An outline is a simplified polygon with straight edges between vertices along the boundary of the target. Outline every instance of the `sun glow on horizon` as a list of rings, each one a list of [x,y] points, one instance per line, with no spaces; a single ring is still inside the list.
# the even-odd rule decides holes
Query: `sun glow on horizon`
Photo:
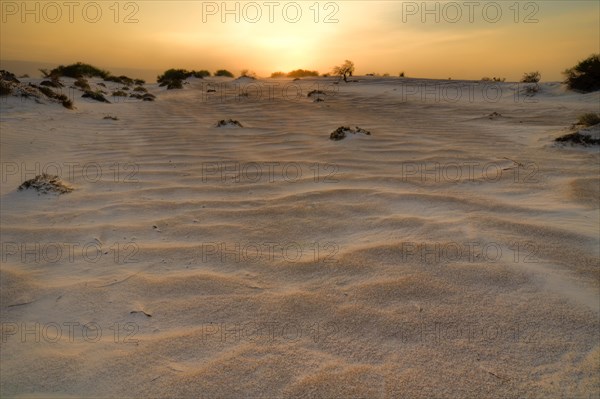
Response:
[[[61,64],[82,61],[100,66],[162,70],[173,67],[214,70],[225,68],[237,73],[242,69],[251,69],[261,76],[267,76],[276,71],[288,72],[299,68],[330,72],[332,67],[347,59],[355,61],[358,74],[377,72],[395,75],[404,70],[409,76],[440,78],[480,78],[488,74],[517,80],[526,70],[540,69],[543,80],[559,80],[561,71],[600,48],[599,2],[559,1],[538,4],[534,23],[525,23],[531,12],[522,3],[517,14],[503,2],[502,18],[493,23],[477,9],[472,23],[466,20],[466,9],[460,22],[454,23],[407,11],[405,2],[368,1],[299,2],[300,13],[286,1],[272,11],[263,6],[259,21],[249,2],[228,3],[226,12],[207,13],[206,4],[212,2],[158,1],[137,3],[138,10],[127,8],[129,3],[119,1],[120,11],[117,16],[109,3],[100,3],[102,18],[91,24],[80,12],[89,2],[81,6],[72,24],[65,9],[60,22],[46,22],[42,4],[36,23],[36,15],[21,16],[19,10],[7,9],[5,4],[21,4],[3,1],[2,6],[2,22],[0,32],[0,60],[38,61]],[[137,23],[124,23],[132,14]],[[437,2],[440,10],[449,2]]]

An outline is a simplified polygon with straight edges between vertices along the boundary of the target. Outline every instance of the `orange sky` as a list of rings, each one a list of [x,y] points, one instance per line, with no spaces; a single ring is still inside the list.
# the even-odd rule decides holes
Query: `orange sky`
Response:
[[[484,76],[497,76],[516,81],[525,71],[540,70],[543,80],[561,80],[561,71],[593,53],[600,52],[600,1],[474,1],[451,1],[427,2],[424,10],[421,1],[283,1],[227,2],[195,1],[168,1],[26,2],[1,0],[0,61],[5,65],[11,60],[64,64],[83,61],[115,72],[135,68],[147,79],[168,68],[207,69],[211,71],[224,68],[236,73],[245,68],[255,71],[259,76],[269,76],[271,72],[301,68],[329,72],[333,66],[349,58],[355,62],[358,74],[375,72],[396,75],[402,71],[414,77],[479,79]]]

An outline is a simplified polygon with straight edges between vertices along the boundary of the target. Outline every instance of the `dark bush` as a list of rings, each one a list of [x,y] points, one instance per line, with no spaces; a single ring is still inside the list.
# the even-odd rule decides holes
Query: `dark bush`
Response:
[[[184,80],[191,76],[191,72],[184,69],[169,69],[162,74],[157,77],[157,82],[162,83],[167,83],[174,80]]]
[[[38,86],[32,85],[32,86],[37,88],[40,92],[46,96],[46,97],[54,99],[57,98],[58,95],[53,90],[48,87],[44,86]]]
[[[0,80],[12,82],[16,83],[20,83],[20,82],[16,77],[14,74],[4,70],[0,70]]]
[[[7,96],[11,94],[12,94],[12,89],[9,83],[3,80],[0,80],[0,96]]]
[[[580,132],[575,132],[556,138],[554,142],[577,144],[585,146],[600,145],[600,139],[596,139],[589,135],[578,133]]]
[[[103,96],[103,94],[99,92],[94,92],[90,90],[85,92],[82,96],[84,98],[90,98],[96,101],[107,103],[111,103]]]
[[[569,89],[585,93],[600,90],[600,57],[598,54],[594,54],[582,61],[581,61],[575,66],[563,72],[566,77],[565,83]]]
[[[234,76],[232,73],[226,70],[219,70],[215,72],[214,76],[230,77],[233,78]]]
[[[319,75],[318,71],[314,71],[299,69],[292,71],[287,74],[287,77],[295,78],[308,77],[318,77]]]
[[[183,89],[183,85],[181,80],[172,80],[167,83],[167,88],[168,90],[177,89]]]
[[[522,83],[537,83],[541,80],[541,75],[538,71],[534,71],[536,72],[525,73],[522,79],[521,80]]]
[[[535,84],[532,84],[525,86],[524,90],[524,94],[527,96],[531,97],[536,95],[539,91],[540,87],[537,83],[533,83]]]
[[[38,192],[42,194],[56,193],[58,195],[72,192],[73,188],[63,183],[59,177],[54,175],[44,173],[22,183],[18,188],[19,191],[30,189],[36,190]]]
[[[155,101],[155,97],[156,98],[153,94],[147,93],[142,96],[141,96],[143,101]]]
[[[88,82],[85,78],[78,78],[74,83],[75,86],[80,88],[84,91],[86,91],[91,90],[91,89]]]
[[[119,78],[121,83],[129,86],[134,84],[134,80],[133,79],[128,77],[124,75],[120,75]]]
[[[88,64],[77,62],[77,63],[65,66],[61,65],[49,72],[49,77],[54,76],[63,76],[75,78],[86,77],[96,77],[105,78],[109,76],[109,72],[98,68]]]
[[[578,119],[578,124],[587,127],[595,125],[600,123],[600,114],[592,113],[588,113],[581,115]]]
[[[47,86],[57,88],[63,87],[63,86],[60,82],[56,81],[49,80],[45,80],[40,83],[41,86]]]
[[[124,75],[118,76],[119,77],[115,76],[109,75],[105,77],[104,76],[104,81],[108,81],[129,86],[134,84],[135,80]]]
[[[211,76],[210,72],[206,70],[202,70],[198,71],[192,71],[192,76],[193,76],[200,79]]]
[[[106,81],[118,83],[122,83],[120,78],[115,76],[109,75],[111,76],[103,77],[104,81]]]
[[[209,76],[211,74],[207,71],[190,71],[183,69],[169,69],[162,74],[157,77],[157,81],[161,87],[167,86],[167,89],[183,89],[183,80],[184,80],[190,77],[195,77],[201,79],[205,76]]]
[[[316,95],[326,95],[326,93],[320,90],[311,90],[307,95],[307,97],[310,97]]]

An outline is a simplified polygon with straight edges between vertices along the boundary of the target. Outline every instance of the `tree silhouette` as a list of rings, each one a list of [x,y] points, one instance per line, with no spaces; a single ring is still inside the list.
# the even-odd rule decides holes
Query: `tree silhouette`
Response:
[[[339,66],[335,66],[332,71],[334,75],[337,75],[344,79],[345,82],[348,82],[348,76],[350,76],[351,77],[354,71],[355,67],[353,62],[349,60],[345,60],[343,64]]]

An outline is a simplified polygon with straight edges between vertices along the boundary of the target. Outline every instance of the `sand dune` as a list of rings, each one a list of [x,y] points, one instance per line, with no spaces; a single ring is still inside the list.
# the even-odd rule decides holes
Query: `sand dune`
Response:
[[[365,77],[359,83],[334,85],[325,79],[255,81],[259,84],[297,85],[303,94],[291,99],[278,90],[258,98],[254,90],[242,98],[227,79],[192,80],[182,91],[149,86],[157,101],[102,104],[75,98],[76,110],[2,97],[1,274],[1,397],[446,398],[594,398],[600,393],[598,242],[599,208],[598,149],[554,145],[581,113],[596,110],[600,94],[574,94],[553,83],[542,84],[540,94],[526,99],[513,84],[499,83],[500,96],[491,100],[482,83]],[[59,175],[76,190],[58,197],[15,191],[24,180],[43,170]],[[359,126],[372,132],[332,142],[329,134],[340,126]],[[324,84],[324,102],[315,103],[306,94]],[[216,128],[217,121],[239,120],[244,128]],[[206,97],[209,80],[217,92]],[[108,113],[119,120],[103,120]]]

